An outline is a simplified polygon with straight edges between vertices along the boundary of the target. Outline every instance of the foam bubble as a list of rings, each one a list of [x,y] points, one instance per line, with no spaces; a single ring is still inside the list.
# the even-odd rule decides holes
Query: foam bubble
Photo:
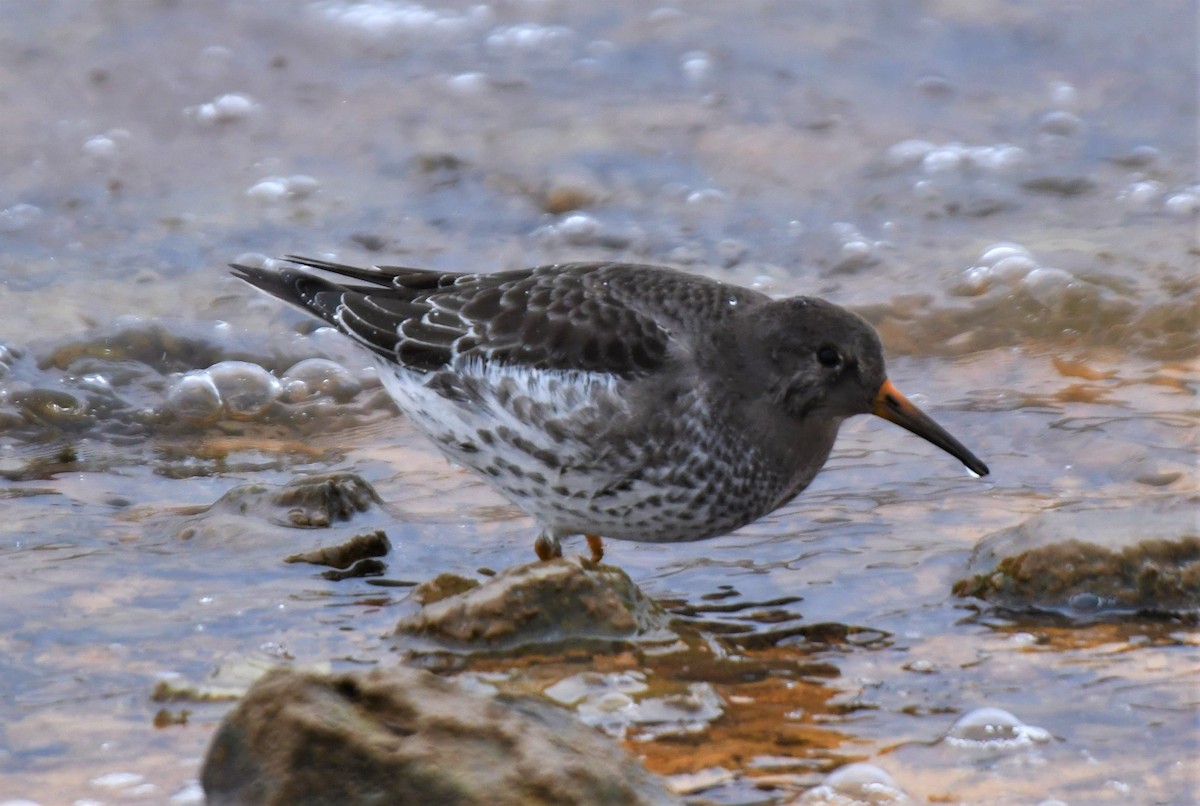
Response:
[[[320,18],[351,32],[380,42],[400,38],[433,37],[448,41],[459,40],[491,22],[494,13],[488,5],[475,5],[460,13],[448,10],[435,10],[417,3],[405,3],[392,0],[329,0],[312,4],[310,8]]]
[[[706,188],[690,192],[686,197],[686,203],[690,206],[702,208],[715,208],[722,207],[729,202],[729,196],[722,191],[712,188]]]
[[[1059,110],[1046,113],[1038,122],[1038,128],[1041,133],[1063,137],[1074,137],[1081,133],[1083,126],[1083,121],[1077,116],[1068,112]]]
[[[278,380],[261,366],[246,361],[222,361],[210,367],[207,371],[220,395],[226,415],[232,419],[247,420],[257,418],[279,397],[282,390]]]
[[[41,208],[31,204],[19,203],[0,211],[0,232],[11,233],[20,231],[35,224],[44,217],[44,212]]]
[[[989,247],[982,253],[976,265],[993,266],[999,261],[1009,257],[1018,256],[1032,258],[1031,253],[1024,247],[1016,243],[1000,242]]]
[[[875,765],[864,763],[851,763],[838,768],[825,777],[821,784],[805,793],[800,800],[800,804],[911,804],[911,799],[888,773]]]
[[[703,51],[692,51],[685,54],[681,60],[681,69],[686,79],[693,84],[700,84],[710,75],[713,69],[713,63],[711,57]]]
[[[220,393],[207,370],[198,370],[181,375],[166,395],[166,407],[178,416],[190,422],[201,424],[216,422],[222,414],[222,403]]]
[[[1076,108],[1078,101],[1078,92],[1074,86],[1067,82],[1063,81],[1055,81],[1050,83],[1048,88],[1048,92],[1051,102],[1057,107],[1061,109],[1067,109]]]
[[[911,139],[902,141],[891,146],[886,153],[886,159],[893,167],[902,168],[914,167],[918,164],[935,148],[934,144],[923,140]]]
[[[1118,193],[1118,200],[1135,209],[1147,209],[1162,193],[1162,183],[1155,180],[1143,180],[1134,182]]]
[[[230,93],[219,96],[212,101],[194,107],[190,107],[185,111],[201,123],[211,124],[228,123],[248,118],[259,109],[259,105],[249,96],[239,93]]]
[[[96,135],[85,141],[82,147],[83,151],[90,156],[100,158],[110,158],[116,155],[117,149],[117,143],[113,138],[107,135]]]
[[[446,83],[450,89],[459,95],[478,95],[487,91],[490,86],[490,80],[486,74],[479,72],[467,72],[449,78]]]
[[[958,143],[951,143],[940,146],[936,146],[925,155],[921,162],[922,168],[925,173],[930,175],[949,172],[958,170],[963,164],[967,157],[967,152],[963,145]]]
[[[1181,217],[1194,215],[1200,211],[1200,186],[1194,186],[1183,191],[1170,195],[1164,202],[1164,210],[1170,215]]]
[[[944,741],[951,746],[967,749],[1002,750],[1022,748],[1051,741],[1051,733],[1041,728],[1025,724],[1014,715],[1000,708],[986,707],[974,710],[958,719],[944,737]]]
[[[334,361],[323,358],[308,358],[300,361],[286,371],[281,380],[283,396],[291,402],[299,402],[321,396],[329,397],[339,402],[345,402],[356,396],[361,390],[361,385],[346,368]]]
[[[91,780],[92,785],[99,788],[110,789],[124,789],[140,783],[144,780],[144,776],[135,773],[125,772],[113,772],[96,777]]]
[[[546,25],[535,23],[524,23],[496,28],[486,37],[485,44],[488,50],[495,55],[504,55],[514,53],[545,53],[561,51],[573,38],[573,32],[564,26]]]
[[[287,177],[271,176],[260,181],[246,191],[247,196],[258,201],[270,203],[285,200],[301,199],[311,195],[320,188],[320,182],[311,176],[297,174]]]
[[[556,228],[566,241],[575,244],[585,244],[593,242],[600,231],[600,223],[594,216],[584,213],[575,213],[565,217]]]
[[[1037,267],[1029,271],[1021,281],[1021,287],[1032,297],[1042,305],[1048,307],[1053,307],[1063,300],[1064,294],[1076,280],[1075,276],[1063,269],[1044,267]]]

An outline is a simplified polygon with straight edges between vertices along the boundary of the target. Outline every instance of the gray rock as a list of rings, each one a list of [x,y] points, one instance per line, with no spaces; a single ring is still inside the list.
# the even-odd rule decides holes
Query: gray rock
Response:
[[[252,517],[273,525],[289,528],[312,529],[324,528],[374,510],[378,516],[375,520],[386,522],[381,500],[372,486],[357,474],[340,472],[297,477],[284,485],[246,484],[231,489],[210,506],[196,511],[178,531],[179,538],[186,539],[214,535],[240,534],[246,530],[245,517]]]
[[[404,648],[418,652],[427,651],[504,652],[535,645],[542,649],[585,643],[667,642],[677,638],[669,629],[669,616],[637,587],[620,568],[592,564],[576,557],[512,567],[479,586],[442,598],[425,596],[420,589],[414,592],[414,601],[428,603],[399,621],[396,631]]]
[[[211,743],[200,778],[210,805],[351,806],[358,804],[445,806],[484,804],[495,806],[677,804],[681,802],[612,741],[575,721],[567,712],[535,699],[484,696],[425,671],[401,667],[333,675],[277,669],[260,679],[225,720]]]
[[[1200,610],[1200,528],[1197,523],[1197,501],[1191,497],[1166,496],[1129,505],[1047,510],[1023,523],[985,538],[974,551],[968,576],[955,584],[954,592],[1006,606],[1043,608],[1069,612],[1075,615],[1139,611],[1196,615]]]

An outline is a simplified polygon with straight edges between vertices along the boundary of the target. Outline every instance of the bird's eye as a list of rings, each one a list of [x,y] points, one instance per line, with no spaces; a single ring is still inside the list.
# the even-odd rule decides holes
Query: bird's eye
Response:
[[[831,346],[825,345],[818,349],[816,355],[819,363],[823,366],[831,368],[838,366],[841,362],[841,357],[838,351]]]

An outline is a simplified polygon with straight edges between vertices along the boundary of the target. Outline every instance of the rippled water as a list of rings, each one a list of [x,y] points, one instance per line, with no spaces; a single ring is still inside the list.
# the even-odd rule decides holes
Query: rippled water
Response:
[[[626,696],[645,716],[612,729],[680,790],[727,803],[837,802],[838,793],[900,789],[919,802],[1188,803],[1198,798],[1200,651],[1194,628],[1172,619],[1085,623],[996,612],[950,594],[979,538],[1047,509],[1195,495],[1200,177],[1196,176],[1196,6],[1188,2],[788,4],[518,2],[438,5],[332,1],[303,3],[1,3],[0,231],[0,575],[0,802],[196,802],[198,759],[229,702],[177,705],[151,699],[160,680],[236,685],[248,667],[275,661],[341,667],[381,662],[405,587],[447,570],[466,575],[530,560],[534,525],[431,450],[393,411],[362,355],[225,274],[224,265],[246,251],[483,270],[578,259],[661,261],[780,294],[815,293],[857,308],[880,328],[895,383],[991,465],[993,475],[975,480],[934,448],[881,421],[848,423],[827,469],[799,500],[737,534],[692,545],[609,544],[609,556],[646,590],[721,639],[723,657],[568,659],[490,669],[506,686],[539,691],[585,675],[576,711],[604,726]],[[299,475],[351,470],[373,483],[387,506],[328,530],[289,527],[286,512],[207,508],[239,484],[282,485]],[[381,527],[393,542],[385,578],[330,581],[283,557]],[[671,707],[695,708],[682,727]]]

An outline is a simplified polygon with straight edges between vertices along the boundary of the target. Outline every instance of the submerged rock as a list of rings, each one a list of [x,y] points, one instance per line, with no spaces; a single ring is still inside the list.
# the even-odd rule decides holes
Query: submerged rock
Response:
[[[366,559],[384,556],[390,551],[391,546],[384,530],[376,530],[372,532],[357,535],[338,545],[319,548],[312,551],[299,553],[288,556],[284,561],[288,563],[304,563],[327,566],[336,569],[345,570]]]
[[[669,616],[651,600],[620,569],[610,566],[594,566],[577,557],[529,564],[508,569],[483,584],[441,598],[415,593],[415,602],[429,602],[400,620],[395,631],[407,648],[417,651],[506,651],[533,646],[544,648],[582,642],[672,641],[675,637],[668,628]]]
[[[257,804],[410,804],[526,806],[680,804],[662,784],[609,740],[556,707],[531,699],[486,696],[424,671],[399,667],[335,675],[277,669],[262,678],[223,722],[210,745],[200,777],[209,806]]]
[[[327,527],[336,521],[343,521],[382,503],[377,493],[369,483],[354,473],[331,473],[299,477],[280,487],[260,484],[246,484],[231,489],[212,505],[199,514],[201,518],[217,514],[258,515],[278,525],[303,528],[316,528]]]
[[[955,583],[954,592],[960,596],[973,596],[1003,606],[1044,608],[1086,615],[1111,612],[1200,613],[1200,531],[1196,516],[1196,499],[1168,497],[1143,503],[1076,510],[1062,509],[1042,512],[1018,526],[985,538],[973,553],[969,576]]]

